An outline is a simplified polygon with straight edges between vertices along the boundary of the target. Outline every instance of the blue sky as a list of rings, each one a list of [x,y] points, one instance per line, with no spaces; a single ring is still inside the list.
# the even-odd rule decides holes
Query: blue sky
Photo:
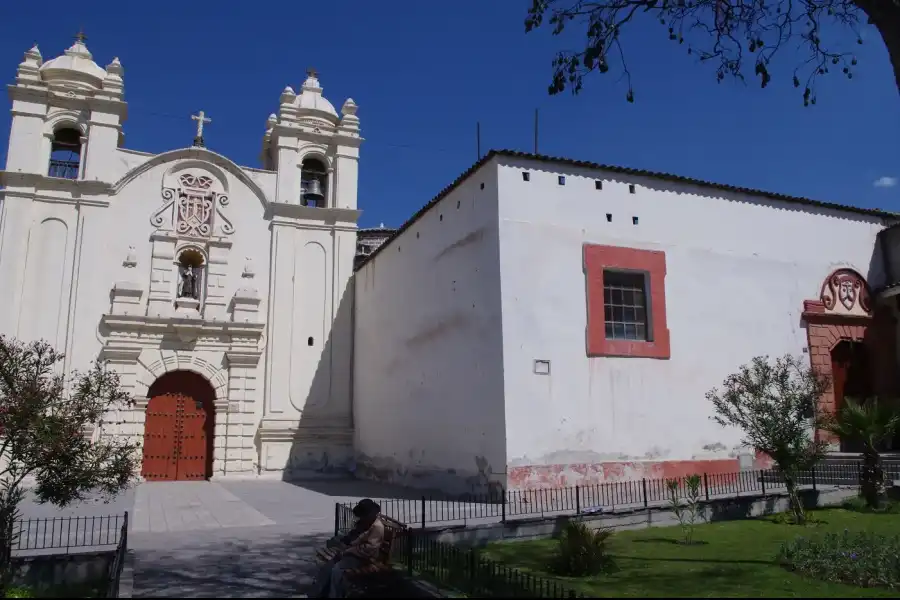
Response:
[[[546,30],[525,35],[523,23],[529,0],[368,1],[314,2],[307,0],[231,3],[158,1],[153,3],[90,2],[87,9],[69,1],[47,0],[29,5],[15,3],[0,16],[0,57],[6,82],[11,82],[24,52],[37,41],[45,60],[62,53],[82,26],[95,59],[103,67],[117,55],[125,67],[125,89],[131,112],[126,127],[126,147],[155,153],[190,145],[195,127],[189,115],[202,108],[214,121],[206,129],[206,145],[242,164],[256,167],[267,115],[277,111],[280,92],[288,84],[298,90],[308,66],[318,69],[326,97],[338,108],[348,96],[358,102],[363,134],[359,199],[363,226],[400,224],[476,160],[475,127],[481,122],[482,148],[532,149],[534,108],[541,109],[541,153],[677,174],[847,204],[900,211],[900,186],[875,186],[877,179],[900,177],[900,103],[885,49],[873,28],[859,50],[859,68],[852,82],[834,75],[822,80],[816,107],[805,109],[790,81],[792,61],[775,65],[775,81],[767,90],[734,82],[716,83],[712,72],[673,46],[657,23],[644,23],[626,39],[637,102],[625,103],[626,85],[606,76],[591,77],[581,95],[547,96],[553,50],[577,40],[552,38]],[[7,140],[9,119],[0,119],[0,134]]]

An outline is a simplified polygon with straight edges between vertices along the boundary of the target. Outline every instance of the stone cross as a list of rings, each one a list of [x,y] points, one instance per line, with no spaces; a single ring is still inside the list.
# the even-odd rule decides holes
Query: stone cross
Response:
[[[211,119],[206,117],[205,112],[201,110],[198,115],[191,115],[192,120],[197,121],[197,138],[202,140],[203,136],[203,129],[205,123],[211,123]]]

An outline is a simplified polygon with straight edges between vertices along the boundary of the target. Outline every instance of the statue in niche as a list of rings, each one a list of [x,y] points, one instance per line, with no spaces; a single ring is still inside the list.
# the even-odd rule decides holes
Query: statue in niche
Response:
[[[180,279],[178,289],[178,298],[190,298],[199,300],[199,270],[188,264],[182,264],[180,271]]]

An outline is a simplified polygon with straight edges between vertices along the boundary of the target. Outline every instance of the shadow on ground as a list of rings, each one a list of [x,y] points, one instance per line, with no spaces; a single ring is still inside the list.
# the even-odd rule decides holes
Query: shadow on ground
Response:
[[[398,485],[367,480],[355,479],[349,477],[331,479],[287,480],[286,483],[321,494],[337,498],[346,498],[359,499],[363,498],[419,500],[424,496],[429,499],[440,499],[453,500],[457,498],[437,490],[431,490],[406,487]]]
[[[193,543],[183,543],[176,547],[160,548],[157,543],[165,536],[143,536],[134,549],[134,567],[133,598],[165,597],[208,598],[295,597],[309,592],[317,570],[314,558],[314,550],[324,544],[328,536],[284,532],[281,528],[266,528],[279,530],[248,538],[249,530],[240,532],[238,537],[227,532],[217,532]],[[397,572],[367,583],[363,597],[390,598],[431,597]]]
[[[315,574],[314,549],[325,542],[327,535],[312,535],[272,532],[265,536],[233,537],[225,533],[198,539],[196,543],[185,543],[172,548],[134,548],[134,597],[186,597],[190,598],[213,597],[290,597],[305,593]]]

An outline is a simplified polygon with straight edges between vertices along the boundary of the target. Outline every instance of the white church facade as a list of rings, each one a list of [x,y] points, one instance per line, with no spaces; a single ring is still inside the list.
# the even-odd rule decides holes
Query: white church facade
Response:
[[[354,102],[348,98],[339,114],[324,97],[317,77],[312,71],[297,93],[288,86],[281,95],[278,110],[264,124],[263,169],[245,168],[203,147],[204,114],[196,115],[199,135],[192,146],[154,155],[122,148],[125,116],[123,67],[116,58],[104,70],[95,63],[82,38],[61,56],[45,62],[36,46],[27,52],[11,87],[12,120],[0,223],[0,332],[24,340],[45,339],[67,355],[65,370],[82,369],[97,357],[109,362],[138,403],[104,434],[144,436],[143,478],[148,479],[203,479],[220,476],[269,474],[275,476],[340,467],[352,457],[351,376],[352,331],[348,289],[355,254],[358,154],[362,140]]]
[[[739,444],[741,435],[714,425],[705,393],[755,355],[806,354],[813,365],[835,380],[821,407],[832,411],[848,396],[898,393],[897,300],[900,289],[900,218],[888,213],[826,204],[666,175],[506,151],[490,152],[395,232],[381,228],[357,239],[360,123],[353,99],[335,111],[313,71],[297,91],[287,87],[265,124],[261,168],[243,167],[203,146],[204,113],[197,113],[194,145],[154,155],[124,148],[124,70],[117,58],[101,69],[80,38],[62,56],[45,61],[36,46],[27,52],[9,89],[12,111],[7,167],[0,175],[0,333],[26,341],[44,339],[66,354],[65,370],[84,369],[97,357],[116,370],[137,403],[92,435],[128,435],[143,440],[142,477],[148,481],[259,477],[294,478],[336,473],[453,492],[482,492],[499,487],[524,489],[702,472],[731,472],[760,463]]]

